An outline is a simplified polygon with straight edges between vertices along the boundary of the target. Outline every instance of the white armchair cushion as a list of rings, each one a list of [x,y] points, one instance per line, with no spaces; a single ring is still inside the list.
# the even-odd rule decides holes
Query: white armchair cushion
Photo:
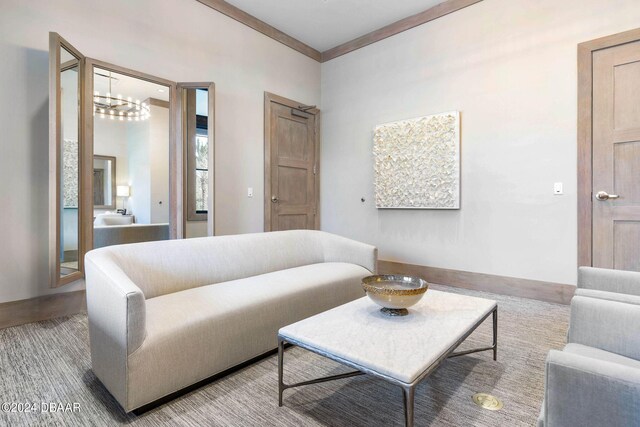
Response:
[[[605,356],[602,351],[584,351],[584,349],[573,347],[561,351],[551,350],[548,356],[546,366],[546,383],[543,413],[537,424],[549,427],[564,427],[569,426],[592,427],[612,426],[621,427],[634,427],[640,425],[640,369],[630,366],[630,363],[619,363],[620,356],[614,355]]]
[[[580,267],[578,270],[578,282],[577,287],[583,289],[588,289],[625,294],[640,296],[640,272],[627,271],[588,267]]]
[[[640,306],[633,304],[604,300],[581,296],[575,296],[571,302],[570,325],[568,335],[568,343],[574,343],[596,348],[635,359],[640,361]]]

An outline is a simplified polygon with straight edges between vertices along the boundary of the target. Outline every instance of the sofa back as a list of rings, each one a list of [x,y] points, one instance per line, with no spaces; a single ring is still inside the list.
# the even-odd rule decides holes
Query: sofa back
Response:
[[[325,261],[324,241],[327,233],[308,230],[294,230],[290,231],[223,236],[151,242],[105,247],[89,252],[86,256],[96,259],[106,257],[129,277],[134,284],[140,288],[146,299],[201,286],[238,279]]]

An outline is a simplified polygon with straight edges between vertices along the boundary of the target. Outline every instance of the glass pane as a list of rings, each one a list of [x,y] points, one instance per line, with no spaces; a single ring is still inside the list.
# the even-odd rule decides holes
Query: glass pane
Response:
[[[196,160],[195,165],[196,163],[196,169],[208,169],[208,136],[196,136],[196,148],[195,152]]]
[[[93,214],[94,218],[94,248],[143,241],[162,240],[169,239],[169,220],[170,216],[169,187],[169,137],[170,133],[169,88],[159,84],[96,67],[93,71],[94,92],[93,97],[94,117],[94,154],[100,158],[112,158],[113,162],[94,162]],[[115,207],[110,206],[111,198],[115,190]],[[115,170],[111,175],[108,170]]]
[[[187,146],[186,179],[185,191],[187,196],[187,202],[185,208],[186,225],[185,230],[185,238],[208,236],[208,208],[209,188],[208,184],[209,172],[209,131],[208,127],[209,111],[209,89],[197,88],[186,88],[183,99],[185,140]]]
[[[79,81],[79,61],[62,46],[60,52],[61,57],[60,82],[61,121],[60,174],[60,193],[61,197],[60,210],[60,271],[62,276],[72,273],[78,269],[79,233],[79,219],[78,215],[79,197],[79,138],[78,134],[79,126],[79,95],[78,91]]]
[[[195,194],[196,206],[196,211],[200,212],[202,211],[207,212],[208,194],[208,170],[196,170]]]

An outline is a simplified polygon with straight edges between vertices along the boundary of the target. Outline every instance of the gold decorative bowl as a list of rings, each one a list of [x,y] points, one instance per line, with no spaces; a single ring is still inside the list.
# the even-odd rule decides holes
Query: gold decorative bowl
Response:
[[[380,311],[384,314],[391,316],[403,316],[409,313],[407,308],[417,303],[422,297],[428,289],[428,283],[421,278],[401,275],[374,275],[362,278],[362,285],[369,298],[377,304],[383,307]]]

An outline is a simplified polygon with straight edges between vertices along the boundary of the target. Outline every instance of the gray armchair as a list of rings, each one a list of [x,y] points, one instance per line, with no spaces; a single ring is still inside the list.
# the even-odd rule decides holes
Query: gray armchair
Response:
[[[580,267],[578,271],[578,282],[575,296],[584,296],[614,301],[618,301],[636,304],[640,305],[640,272],[616,270],[588,267]]]
[[[546,380],[544,402],[538,422],[538,427],[640,426],[640,305],[582,296],[577,296],[572,299],[568,343],[562,351],[550,350],[546,363]]]

